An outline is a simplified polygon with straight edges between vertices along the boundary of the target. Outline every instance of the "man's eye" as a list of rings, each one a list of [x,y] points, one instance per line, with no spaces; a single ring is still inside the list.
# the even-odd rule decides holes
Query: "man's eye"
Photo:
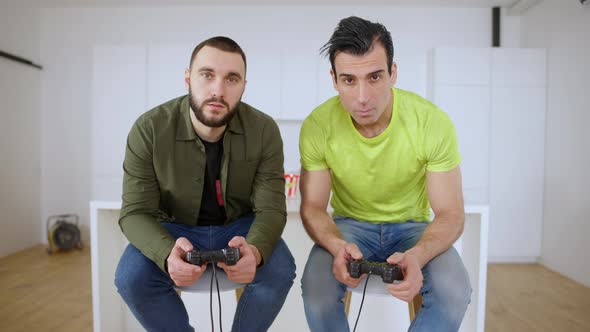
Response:
[[[233,83],[238,83],[238,81],[239,81],[237,77],[231,76],[233,77],[229,77],[228,80],[228,82]]]
[[[377,81],[381,79],[382,75],[380,74],[375,74],[374,76],[373,74],[371,78],[373,81]]]
[[[354,79],[350,78],[346,78],[343,80],[345,84],[352,84],[354,83]]]
[[[206,72],[202,72],[204,73],[201,73],[201,76],[206,79],[211,79],[213,77],[211,73]]]

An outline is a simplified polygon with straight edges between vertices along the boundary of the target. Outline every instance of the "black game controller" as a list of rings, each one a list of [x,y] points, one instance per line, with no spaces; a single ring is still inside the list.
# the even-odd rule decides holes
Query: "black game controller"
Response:
[[[191,264],[198,265],[202,265],[207,263],[222,262],[228,265],[235,265],[240,258],[239,248],[233,248],[229,247],[223,249],[211,251],[204,251],[194,250],[186,253],[186,261]]]
[[[366,260],[352,260],[348,262],[348,272],[352,278],[359,278],[363,274],[369,274],[378,275],[382,277],[383,282],[391,284],[395,281],[403,280],[403,274],[400,267],[396,265],[385,263],[370,262]]]

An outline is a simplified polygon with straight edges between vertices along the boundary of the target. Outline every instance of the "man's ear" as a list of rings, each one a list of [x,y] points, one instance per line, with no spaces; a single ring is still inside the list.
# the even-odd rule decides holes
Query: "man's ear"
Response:
[[[189,90],[190,80],[190,73],[189,69],[186,69],[185,72],[185,87],[187,91]]]
[[[330,69],[330,76],[331,76],[334,89],[337,90],[337,83],[334,71],[332,70],[334,69]]]
[[[395,85],[395,84],[397,80],[397,64],[394,62],[393,61],[391,68],[391,86]]]

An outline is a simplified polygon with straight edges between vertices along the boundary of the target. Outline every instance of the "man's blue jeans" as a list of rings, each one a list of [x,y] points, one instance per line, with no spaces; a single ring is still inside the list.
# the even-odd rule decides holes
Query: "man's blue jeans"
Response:
[[[116,271],[115,282],[118,291],[137,319],[147,331],[172,331],[177,332],[194,331],[190,325],[186,309],[180,297],[175,291],[173,282],[169,276],[130,243],[122,256]],[[253,282],[247,285],[239,301],[234,317],[232,331],[267,331],[279,312],[293,283],[295,276],[295,265],[294,260],[285,242],[281,239],[268,260],[257,270]],[[170,223],[162,223],[174,238],[186,237],[196,249],[215,250],[227,247],[228,242],[235,236],[246,236],[254,218],[250,216],[236,221],[227,226],[212,226],[194,227],[182,224]],[[203,319],[208,319],[208,313],[203,313]]]
[[[410,326],[409,331],[458,331],[470,300],[471,288],[467,272],[458,253],[453,247],[431,260],[422,270],[424,278],[423,286],[420,292],[423,298],[422,307]],[[345,314],[343,300],[347,286],[335,280],[332,270],[333,256],[323,248],[316,245],[311,250],[302,279],[302,287],[306,318],[312,332],[350,331]],[[413,222],[372,224],[367,222],[360,222],[351,218],[335,217],[334,220],[344,239],[357,245],[365,258],[371,261],[384,261],[395,252],[404,252],[415,245],[428,225],[426,222]]]

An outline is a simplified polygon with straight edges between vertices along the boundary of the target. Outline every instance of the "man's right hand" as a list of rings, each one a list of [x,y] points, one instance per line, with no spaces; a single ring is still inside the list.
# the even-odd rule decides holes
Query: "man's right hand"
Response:
[[[184,259],[186,253],[193,250],[193,247],[189,240],[183,237],[179,237],[176,241],[172,250],[166,261],[167,263],[167,269],[171,278],[177,286],[188,286],[194,283],[199,279],[206,269],[206,263],[201,266],[198,266],[187,263]]]
[[[362,253],[355,243],[345,243],[338,251],[334,258],[333,267],[333,273],[336,279],[350,287],[355,288],[359,285],[363,278],[352,278],[349,273],[347,267],[349,261],[353,259],[362,259],[363,256]]]

